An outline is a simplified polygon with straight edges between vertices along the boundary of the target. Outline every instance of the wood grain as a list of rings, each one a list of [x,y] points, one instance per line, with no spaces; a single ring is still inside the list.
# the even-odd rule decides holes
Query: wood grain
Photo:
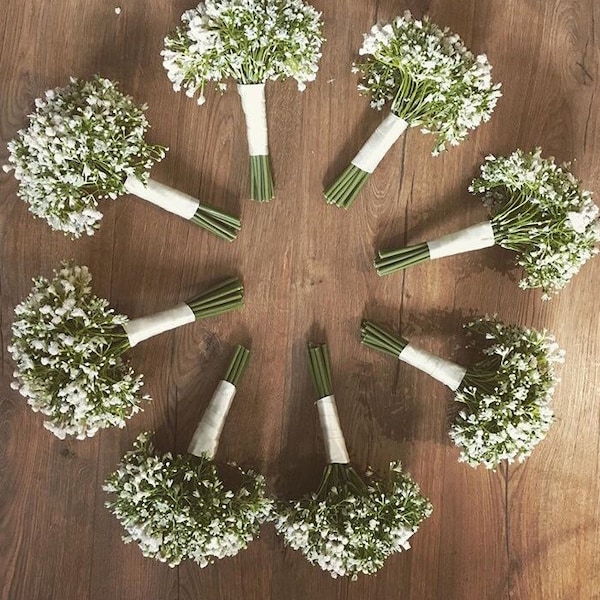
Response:
[[[237,94],[209,92],[204,107],[172,91],[159,59],[163,37],[174,28],[189,2],[126,0],[117,4],[98,0],[4,0],[0,34],[0,162],[6,162],[6,144],[25,123],[36,96],[74,75],[85,77],[97,73],[119,80],[123,90],[149,105],[150,139],[171,149],[152,177],[243,216],[243,230],[230,245],[131,196],[104,204],[102,229],[92,238],[71,242],[32,216],[16,196],[17,184],[11,175],[0,173],[0,272],[2,376],[0,402],[0,597],[6,600],[71,599],[376,600],[401,597],[407,600],[551,600],[600,598],[600,459],[600,322],[596,306],[600,261],[590,262],[561,295],[543,304],[538,291],[519,291],[509,253],[496,249],[444,259],[380,280],[371,267],[375,249],[388,245],[416,242],[476,222],[485,212],[465,191],[484,156],[543,146],[545,154],[569,161],[589,189],[599,193],[600,101],[597,92],[599,41],[595,23],[600,7],[595,0],[406,0],[313,2],[324,14],[326,42],[319,78],[301,95],[292,82],[267,84],[270,144],[278,197],[269,205],[247,201],[248,173],[245,127]],[[351,456],[357,466],[384,469],[390,460],[401,459],[434,504],[434,513],[414,538],[412,551],[391,558],[379,574],[353,582],[332,579],[283,546],[269,526],[245,553],[202,570],[192,563],[173,569],[142,557],[136,545],[123,545],[120,526],[104,507],[103,481],[140,431],[155,430],[159,449],[183,451],[237,342],[252,345],[251,362],[225,428],[218,457],[263,470],[274,493],[294,498],[316,487],[325,461],[304,351],[307,340],[329,342],[336,397]],[[7,351],[13,307],[29,292],[31,277],[50,273],[63,258],[72,258],[91,267],[96,292],[132,318],[168,307],[229,274],[240,274],[247,289],[246,309],[151,339],[129,353],[134,368],[143,373],[153,401],[121,431],[105,431],[86,442],[56,440],[9,386],[13,367]],[[452,394],[426,376],[359,346],[358,328],[363,315],[387,323],[423,347],[448,358],[460,358],[461,324],[469,315],[497,313],[504,320],[552,330],[568,355],[555,399],[556,425],[527,463],[490,472],[461,465],[446,433]],[[345,165],[381,119],[357,93],[349,68],[366,29],[377,19],[388,20],[406,8],[457,31],[475,52],[487,52],[504,94],[491,121],[445,155],[431,158],[432,140],[412,128],[388,155],[352,208],[346,212],[324,204],[320,191]]]

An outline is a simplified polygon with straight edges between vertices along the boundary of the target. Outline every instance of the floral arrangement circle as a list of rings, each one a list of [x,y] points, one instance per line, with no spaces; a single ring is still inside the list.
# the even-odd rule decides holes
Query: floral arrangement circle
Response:
[[[148,433],[140,435],[104,488],[117,496],[108,505],[127,530],[126,541],[136,541],[144,554],[174,566],[189,558],[203,567],[220,558],[234,555],[257,535],[260,524],[271,518],[284,541],[334,577],[376,573],[391,554],[410,548],[409,541],[433,509],[416,482],[393,461],[387,482],[369,472],[363,477],[350,465],[333,395],[326,347],[310,346],[309,355],[328,458],[319,491],[298,501],[274,503],[265,496],[263,476],[240,469],[244,482],[237,492],[225,489],[213,462],[223,421],[233,395],[209,407],[210,419],[201,421],[187,455],[156,454]],[[44,425],[60,438],[93,436],[102,427],[120,426],[140,409],[142,380],[122,361],[122,354],[140,341],[168,329],[238,308],[243,304],[243,286],[236,278],[228,279],[190,301],[136,323],[110,309],[107,301],[92,295],[88,268],[65,263],[52,280],[38,278],[29,297],[17,307],[10,351],[17,365],[16,386],[33,408],[50,417]],[[31,127],[9,145],[14,173],[21,183],[20,194],[54,227],[76,236],[93,233],[101,216],[94,202],[135,189],[126,183],[131,176],[147,189],[149,168],[164,157],[165,148],[146,144],[144,109],[116,91],[113,82],[97,77],[91,83],[73,79],[70,86],[49,91],[37,104]],[[298,0],[226,0],[222,2],[207,0],[182,16],[183,26],[165,40],[163,63],[175,90],[204,102],[204,87],[211,80],[223,91],[228,77],[237,82],[247,123],[251,171],[251,197],[264,202],[274,196],[268,149],[264,81],[295,77],[301,91],[316,75],[322,41],[320,12]],[[469,130],[488,120],[500,95],[485,54],[475,57],[455,34],[407,14],[388,25],[376,25],[365,38],[357,70],[364,76],[358,89],[370,95],[374,109],[390,103],[391,117],[375,135],[386,137],[367,169],[354,162],[326,194],[328,202],[347,208],[389,147],[409,125],[437,134],[435,153],[464,139]],[[467,324],[467,331],[488,341],[484,360],[467,369],[452,364],[441,380],[451,382],[457,401],[465,405],[450,428],[450,437],[461,450],[461,461],[494,469],[503,460],[524,460],[545,436],[554,418],[549,405],[556,379],[552,366],[563,358],[551,336],[483,319]],[[570,198],[569,210],[560,216],[584,240],[552,281],[559,288],[592,253],[598,238],[596,205],[571,181],[559,191]],[[507,239],[514,233],[506,213],[496,208],[504,199],[498,191],[515,174],[492,156],[471,189],[484,194],[498,225],[497,238],[503,223]],[[408,361],[408,342],[374,327],[363,329],[363,343]],[[536,170],[550,190],[559,180],[555,165],[518,151],[514,156]],[[208,213],[222,224],[197,223],[224,238],[234,239],[240,221],[216,210]],[[62,178],[68,185],[63,206],[51,185]],[[87,151],[80,173],[71,168],[79,159],[75,137]],[[555,198],[543,185],[535,192]],[[103,153],[111,153],[112,163],[102,162]],[[526,200],[542,205],[534,192]],[[222,419],[217,427],[212,419],[217,411]],[[29,146],[41,152],[32,159]],[[237,384],[227,376],[221,384]],[[552,279],[544,272],[539,281]]]

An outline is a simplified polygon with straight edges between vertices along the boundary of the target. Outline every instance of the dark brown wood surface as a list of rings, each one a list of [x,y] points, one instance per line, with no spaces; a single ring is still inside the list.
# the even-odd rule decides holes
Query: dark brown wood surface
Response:
[[[475,0],[393,1],[315,0],[325,19],[326,42],[318,79],[301,95],[292,81],[267,85],[270,144],[278,197],[264,206],[247,200],[248,172],[245,130],[237,93],[209,93],[204,107],[172,91],[159,58],[163,38],[192,4],[184,1],[4,0],[0,12],[0,163],[7,160],[6,142],[25,124],[35,97],[73,75],[84,77],[97,73],[118,80],[123,90],[149,105],[150,139],[171,149],[152,174],[156,179],[243,216],[242,232],[232,245],[130,196],[103,204],[104,220],[96,236],[72,242],[33,216],[16,196],[17,184],[11,174],[0,174],[0,264],[2,383],[0,390],[0,595],[3,600],[57,599],[390,600],[591,600],[600,598],[600,400],[600,341],[598,301],[600,259],[590,262],[559,297],[542,303],[539,291],[519,291],[509,252],[493,249],[450,258],[379,279],[371,266],[375,248],[426,239],[475,222],[485,211],[465,190],[485,155],[543,146],[545,155],[574,161],[573,171],[600,195],[600,135],[598,77],[600,4],[595,0]],[[312,490],[325,461],[304,350],[308,339],[329,341],[340,416],[354,463],[382,469],[399,457],[434,504],[434,514],[414,537],[411,551],[391,558],[377,576],[336,581],[281,544],[269,525],[247,551],[202,570],[192,563],[174,569],[142,557],[138,547],[121,543],[121,527],[105,507],[101,485],[140,431],[156,429],[159,448],[183,451],[236,343],[251,344],[253,357],[223,434],[219,457],[262,469],[273,493],[294,497]],[[225,275],[239,272],[248,291],[245,310],[189,326],[145,342],[128,354],[154,400],[122,430],[107,430],[86,441],[60,441],[42,427],[42,421],[9,386],[13,367],[7,352],[13,308],[29,291],[32,276],[49,274],[66,257],[92,268],[95,292],[132,317],[170,306]],[[469,315],[488,313],[508,321],[552,330],[568,356],[555,398],[556,424],[528,462],[491,472],[462,465],[446,434],[451,393],[425,375],[359,346],[357,329],[364,314],[398,328],[420,346],[452,359],[463,342],[460,325]],[[475,52],[487,52],[504,94],[491,121],[446,155],[431,158],[432,139],[413,129],[393,148],[349,212],[325,205],[320,191],[347,163],[381,118],[357,92],[350,68],[364,33],[376,19],[388,20],[406,8],[457,31]]]

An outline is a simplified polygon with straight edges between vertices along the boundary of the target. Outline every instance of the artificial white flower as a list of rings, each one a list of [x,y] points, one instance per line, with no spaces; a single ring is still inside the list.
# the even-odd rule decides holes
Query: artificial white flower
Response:
[[[355,580],[359,574],[373,574],[382,568],[386,559],[391,555],[410,549],[409,540],[417,531],[422,521],[433,513],[431,504],[420,492],[419,487],[411,477],[402,471],[399,463],[391,463],[387,481],[381,479],[372,473],[363,480],[349,464],[330,464],[326,467],[318,492],[297,501],[277,503],[273,518],[277,533],[282,536],[286,544],[302,553],[308,561],[326,571],[334,578],[347,576]]]
[[[418,21],[407,11],[390,24],[374,25],[369,34],[365,34],[363,44],[359,52],[363,58],[355,67],[364,77],[358,88],[371,98],[371,105],[378,110],[389,102],[393,113],[408,122],[410,126],[418,126],[438,136],[434,154],[439,153],[447,144],[456,145],[466,137],[469,129],[474,129],[483,121],[488,121],[500,96],[500,85],[491,82],[491,67],[485,55],[473,55],[465,46],[459,36],[431,22],[427,16]]]
[[[269,201],[275,196],[269,156],[265,85],[267,80],[283,80],[290,77],[296,80],[300,91],[304,90],[307,82],[315,80],[321,53],[322,38],[320,13],[301,0],[207,0],[182,14],[183,25],[165,39],[165,48],[162,52],[164,66],[175,91],[185,90],[187,97],[197,96],[199,106],[205,103],[205,85],[212,81],[220,92],[225,91],[229,79],[236,83],[246,120],[250,160],[250,198],[260,201]]]
[[[464,405],[455,418],[450,429],[450,437],[461,450],[460,460],[475,467],[481,464],[494,470],[503,460],[523,462],[546,435],[555,418],[550,404],[558,380],[555,370],[555,364],[564,362],[564,352],[558,348],[553,336],[547,332],[505,324],[496,319],[480,318],[465,325],[472,346],[482,351],[485,358],[467,370],[463,381],[456,393],[456,401]]]
[[[125,454],[119,467],[107,480],[103,488],[107,492],[115,494],[115,498],[105,504],[126,529],[125,542],[136,541],[144,556],[157,559],[173,567],[187,559],[192,560],[204,567],[219,559],[236,554],[258,535],[260,526],[270,516],[272,501],[265,496],[265,483],[263,475],[235,467],[240,483],[235,491],[226,488],[218,474],[215,463],[207,456],[156,454],[149,433],[143,433],[135,440],[133,449]]]
[[[165,148],[147,144],[144,139],[149,126],[144,113],[146,106],[137,106],[129,96],[123,95],[112,81],[97,76],[89,81],[72,78],[67,86],[49,90],[35,101],[35,112],[29,116],[29,126],[19,131],[16,137],[8,143],[10,167],[19,181],[18,196],[27,202],[31,213],[46,220],[52,228],[76,238],[84,234],[91,235],[98,229],[102,214],[97,208],[99,199],[115,199],[126,192],[125,181],[130,175],[144,182],[148,182],[148,170],[165,156]]]
[[[581,184],[568,169],[568,165],[558,166],[552,158],[541,158],[541,149],[537,148],[534,152],[517,151],[506,157],[487,157],[485,164],[481,167],[481,175],[472,182],[470,191],[481,194],[492,214],[491,220],[497,244],[517,252],[517,264],[525,270],[525,276],[518,285],[523,288],[541,287],[546,299],[563,288],[588,260],[598,252],[597,245],[600,241],[599,209],[593,201],[591,192],[582,189]]]
[[[327,202],[348,209],[368,179],[390,148],[408,127],[416,126],[437,136],[433,154],[438,154],[449,145],[456,145],[466,138],[468,132],[489,119],[501,94],[499,85],[492,82],[490,65],[485,55],[474,56],[464,45],[459,36],[437,26],[426,17],[421,20],[414,19],[408,11],[391,23],[374,25],[365,37],[359,52],[361,59],[352,69],[363,76],[358,89],[370,97],[372,107],[378,110],[389,104],[390,113],[377,128],[346,169],[324,193]]]
[[[547,332],[505,324],[495,318],[478,318],[465,325],[472,348],[482,353],[484,358],[473,366],[465,368],[415,348],[406,340],[368,321],[363,322],[361,329],[361,342],[366,345],[417,367],[445,384],[456,393],[455,400],[463,405],[450,427],[450,437],[461,451],[459,460],[475,467],[481,464],[493,470],[503,461],[523,461],[546,435],[554,419],[550,404],[558,378],[555,371],[556,364],[564,361],[564,352],[559,349],[552,335]],[[405,352],[411,347],[410,359]]]
[[[210,81],[221,84],[220,91],[224,89],[227,78],[241,84],[263,83],[269,80],[282,80],[289,77],[296,79],[299,89],[304,89],[306,83],[315,79],[321,54],[322,37],[320,13],[311,6],[300,0],[207,0],[182,14],[183,26],[165,40],[165,48],[162,52],[164,66],[171,81],[179,89],[184,88],[190,97],[198,93],[203,99],[205,84]]]
[[[126,316],[115,313],[106,300],[97,297],[91,293],[91,275],[86,267],[63,262],[62,268],[54,273],[52,280],[41,277],[34,280],[34,287],[28,297],[15,308],[15,320],[12,326],[12,341],[8,349],[16,365],[14,387],[25,397],[33,410],[47,416],[44,426],[58,437],[74,436],[80,439],[93,436],[99,429],[113,426],[124,427],[127,419],[140,411],[142,402],[150,398],[141,394],[142,376],[136,374],[121,358],[126,338],[123,326],[128,320]]]

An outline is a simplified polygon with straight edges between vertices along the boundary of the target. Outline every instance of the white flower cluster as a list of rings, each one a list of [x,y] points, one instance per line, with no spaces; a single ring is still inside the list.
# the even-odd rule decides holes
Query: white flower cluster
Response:
[[[115,499],[106,503],[126,530],[125,543],[135,541],[140,547],[144,556],[157,559],[173,567],[188,558],[204,567],[218,559],[236,554],[258,535],[260,526],[270,515],[273,501],[265,497],[265,482],[262,476],[251,471],[237,470],[243,481],[237,492],[226,490],[218,476],[215,464],[206,457],[199,458],[193,455],[156,455],[148,433],[143,433],[137,439],[132,450],[126,453],[118,470],[107,479],[103,489],[116,495]]]
[[[16,365],[12,387],[21,393],[35,412],[40,412],[49,418],[43,425],[60,438],[75,436],[79,439],[93,436],[99,429],[113,426],[124,427],[127,419],[141,410],[139,404],[150,397],[141,395],[142,376],[136,374],[119,356],[128,347],[121,342],[127,339],[122,326],[127,320],[126,316],[115,314],[106,301],[93,295],[90,288],[91,276],[87,268],[64,262],[51,281],[41,277],[35,280],[33,289],[29,296],[15,308],[15,320],[12,326],[12,342],[8,349]]]
[[[147,182],[148,170],[166,154],[162,147],[148,145],[143,138],[149,126],[144,113],[146,106],[137,106],[130,97],[124,96],[110,80],[96,76],[90,81],[72,78],[67,86],[46,91],[44,97],[36,99],[34,113],[29,116],[30,124],[8,143],[10,165],[5,170],[14,169],[15,176],[20,182],[18,195],[29,204],[29,209],[34,215],[46,219],[51,227],[77,238],[84,233],[92,235],[98,227],[102,214],[97,207],[97,200],[103,198],[115,199],[125,192],[124,181],[130,175]]]
[[[430,22],[427,17],[416,21],[408,11],[389,24],[373,26],[370,33],[365,35],[359,54],[365,58],[353,69],[363,75],[363,82],[357,87],[371,98],[371,106],[378,109],[391,101],[391,111],[413,126],[421,126],[424,132],[434,133],[437,137],[433,155],[439,154],[448,144],[456,145],[467,137],[468,130],[477,128],[482,121],[488,121],[500,96],[500,85],[492,83],[490,65],[485,55],[474,56],[464,45],[459,36]]]
[[[474,346],[484,352],[485,359],[468,370],[464,380],[456,395],[456,400],[466,406],[460,410],[450,430],[450,437],[461,450],[460,460],[474,467],[483,464],[486,468],[495,469],[501,461],[522,461],[529,456],[534,448],[546,435],[553,421],[553,413],[550,404],[558,378],[555,373],[555,364],[564,361],[564,353],[548,333],[505,324],[494,319],[481,318],[465,325]]]
[[[519,253],[517,264],[525,270],[526,276],[519,282],[522,288],[542,287],[545,299],[565,286],[587,260],[598,253],[597,245],[600,239],[599,209],[593,201],[591,192],[581,189],[581,184],[565,166],[558,166],[553,159],[542,159],[541,148],[529,153],[518,150],[507,157],[488,156],[481,170],[481,176],[471,183],[470,192],[483,194],[486,204],[492,213],[492,222],[497,244]]]
[[[330,573],[332,577],[348,576],[355,580],[360,573],[371,574],[379,570],[388,556],[410,548],[409,540],[421,523],[432,511],[431,503],[420,493],[418,485],[406,474],[401,472],[400,463],[391,463],[389,481],[383,481],[370,474],[366,485],[349,464],[331,464],[326,468],[319,492],[296,502],[279,503],[274,516],[275,528],[287,545],[302,552],[309,562]]]
[[[298,83],[299,90],[303,90],[307,82],[315,80],[321,53],[322,38],[320,14],[311,6],[299,0],[206,0],[193,9],[187,11],[182,15],[183,26],[178,28],[173,35],[165,39],[165,48],[162,52],[164,66],[175,90],[179,91],[185,86],[187,96],[192,97],[199,91],[198,104],[204,103],[204,89],[207,81],[217,82],[219,89],[224,90],[226,86],[225,79],[231,78],[240,84],[251,84],[293,77]]]

